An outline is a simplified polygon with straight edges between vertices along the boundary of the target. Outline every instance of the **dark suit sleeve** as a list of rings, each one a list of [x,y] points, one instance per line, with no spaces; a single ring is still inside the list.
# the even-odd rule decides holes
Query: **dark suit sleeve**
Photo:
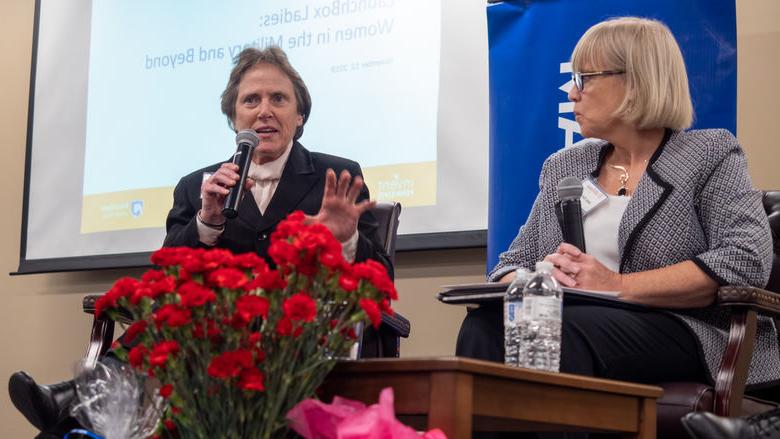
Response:
[[[189,176],[181,179],[174,190],[173,201],[173,205],[166,219],[166,227],[167,233],[163,245],[165,247],[170,247],[183,246],[195,248],[196,247],[208,247],[199,241],[199,238],[195,216],[200,208],[200,186]]]
[[[357,262],[372,259],[380,263],[385,266],[391,278],[394,278],[394,267],[383,247],[380,243],[378,228],[378,223],[373,213],[369,210],[364,213],[359,219],[358,228],[359,237],[358,238],[355,261]],[[364,185],[358,197],[358,202],[363,200],[370,199],[368,187]],[[359,165],[355,163],[354,167],[348,170],[353,176],[362,175],[362,171]]]

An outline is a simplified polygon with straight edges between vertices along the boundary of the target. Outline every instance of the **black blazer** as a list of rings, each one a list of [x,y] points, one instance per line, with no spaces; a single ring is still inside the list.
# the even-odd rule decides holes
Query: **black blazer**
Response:
[[[216,247],[228,249],[235,253],[255,252],[266,258],[271,235],[280,221],[293,211],[300,210],[309,215],[314,215],[319,211],[323,197],[326,171],[331,168],[339,175],[345,168],[352,176],[363,175],[359,163],[331,155],[309,151],[296,141],[293,145],[278,186],[265,214],[261,214],[251,193],[246,192],[239,206],[238,217],[227,222],[224,231],[217,241]],[[163,246],[208,247],[199,241],[195,216],[201,206],[200,192],[204,173],[215,172],[223,163],[218,163],[189,174],[181,179],[174,190],[174,202],[166,221],[167,234]],[[366,211],[359,220],[358,228],[359,236],[355,261],[372,259],[383,264],[392,278],[393,267],[379,240],[376,219],[371,211]],[[362,200],[369,198],[368,188],[364,186],[358,198]]]

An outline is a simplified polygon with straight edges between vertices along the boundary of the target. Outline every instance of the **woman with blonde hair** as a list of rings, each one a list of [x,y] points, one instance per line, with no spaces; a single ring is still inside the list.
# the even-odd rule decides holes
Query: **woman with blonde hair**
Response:
[[[719,284],[765,286],[772,262],[770,231],[759,193],[752,187],[743,151],[731,133],[723,129],[688,130],[694,117],[682,53],[668,27],[656,20],[624,16],[595,24],[581,37],[572,54],[573,85],[569,94],[584,140],[547,158],[541,171],[539,192],[530,214],[513,242],[487,277],[492,281],[508,281],[517,267],[533,268],[536,261],[545,260],[554,263],[553,276],[564,286],[592,290],[618,291],[621,299],[649,306],[643,310],[583,304],[564,305],[563,315],[560,371],[647,383],[667,381],[711,381],[726,344],[728,320],[712,305]],[[583,217],[586,253],[564,242],[558,218],[557,182],[572,175],[602,193],[603,200]],[[503,362],[503,333],[501,309],[486,307],[468,312],[458,338],[457,354]],[[749,385],[780,380],[777,332],[770,320],[759,318],[756,345],[748,380]]]

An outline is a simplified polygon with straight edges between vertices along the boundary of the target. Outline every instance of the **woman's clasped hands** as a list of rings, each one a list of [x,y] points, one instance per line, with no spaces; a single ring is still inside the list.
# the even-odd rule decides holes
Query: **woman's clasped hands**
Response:
[[[622,291],[622,274],[610,270],[594,257],[582,251],[575,246],[565,242],[560,244],[556,252],[546,256],[544,260],[553,263],[554,267],[552,274],[563,286],[575,288],[604,291]]]

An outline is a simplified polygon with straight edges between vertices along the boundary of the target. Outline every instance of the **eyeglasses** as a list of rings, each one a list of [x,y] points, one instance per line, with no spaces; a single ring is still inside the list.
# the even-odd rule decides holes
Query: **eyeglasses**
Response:
[[[585,78],[597,76],[602,76],[624,74],[626,71],[610,70],[606,71],[590,72],[585,73],[579,72],[572,72],[572,79],[575,85],[580,92],[584,91]]]

